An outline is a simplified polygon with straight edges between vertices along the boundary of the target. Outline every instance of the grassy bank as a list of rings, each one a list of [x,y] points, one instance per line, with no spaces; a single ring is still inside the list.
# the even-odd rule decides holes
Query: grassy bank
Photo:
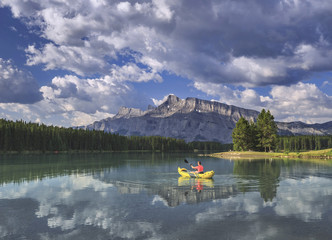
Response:
[[[331,148],[329,149],[322,150],[303,152],[291,152],[287,153],[283,152],[282,153],[266,152],[256,152],[250,151],[238,152],[234,151],[226,152],[222,152],[208,155],[212,157],[225,158],[237,159],[236,158],[242,159],[265,158],[284,158],[305,159],[328,159],[332,160],[332,150]]]

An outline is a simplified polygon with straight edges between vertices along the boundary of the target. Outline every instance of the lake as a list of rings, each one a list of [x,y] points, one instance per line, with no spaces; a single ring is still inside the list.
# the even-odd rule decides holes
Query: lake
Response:
[[[312,239],[327,240],[332,238],[332,162],[288,160],[232,160],[201,157],[192,153],[93,153],[85,154],[0,155],[0,239],[205,239]],[[184,158],[195,164],[200,160],[206,170],[215,170],[215,175],[212,180],[187,179],[178,176],[177,167],[190,167],[184,162]]]

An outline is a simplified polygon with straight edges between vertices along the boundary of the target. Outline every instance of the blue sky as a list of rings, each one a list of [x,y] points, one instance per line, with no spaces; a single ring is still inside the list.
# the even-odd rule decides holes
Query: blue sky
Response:
[[[85,125],[116,114],[120,106],[147,109],[148,105],[159,105],[167,94],[174,94],[181,98],[196,97],[260,111],[262,108],[269,109],[278,121],[301,121],[309,123],[319,123],[332,121],[332,2],[328,0],[268,0],[262,1],[182,0],[111,1],[103,0],[0,0],[0,117],[13,120],[22,119],[27,121],[64,126]]]

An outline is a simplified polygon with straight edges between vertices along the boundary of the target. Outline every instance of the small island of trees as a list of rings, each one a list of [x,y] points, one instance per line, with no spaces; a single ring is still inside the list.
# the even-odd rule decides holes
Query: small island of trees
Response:
[[[232,133],[233,143],[233,150],[238,151],[257,151],[261,152],[282,151],[288,152],[291,151],[295,152],[299,151],[318,150],[332,148],[332,135],[327,135],[323,136],[317,135],[285,136],[277,136],[278,129],[273,116],[269,110],[262,109],[262,110],[258,116],[256,122],[250,122],[243,117],[239,119]]]

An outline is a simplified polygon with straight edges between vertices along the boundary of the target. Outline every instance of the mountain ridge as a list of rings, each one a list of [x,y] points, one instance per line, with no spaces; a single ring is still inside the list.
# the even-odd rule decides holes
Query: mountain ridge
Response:
[[[134,135],[139,136],[158,136],[171,137],[183,139],[187,142],[196,141],[216,141],[224,143],[232,143],[232,132],[237,121],[242,117],[250,121],[255,121],[259,113],[258,111],[239,107],[218,102],[189,97],[185,99],[181,99],[174,95],[169,95],[165,101],[157,107],[150,107],[145,111],[133,108],[121,107],[118,112],[114,117],[103,119],[85,127],[87,129],[94,130],[101,130],[122,135],[130,136]],[[281,122],[276,122],[281,135],[292,135],[317,134],[319,135],[332,134],[332,121],[321,124],[308,124],[301,122],[293,122],[289,123]]]

